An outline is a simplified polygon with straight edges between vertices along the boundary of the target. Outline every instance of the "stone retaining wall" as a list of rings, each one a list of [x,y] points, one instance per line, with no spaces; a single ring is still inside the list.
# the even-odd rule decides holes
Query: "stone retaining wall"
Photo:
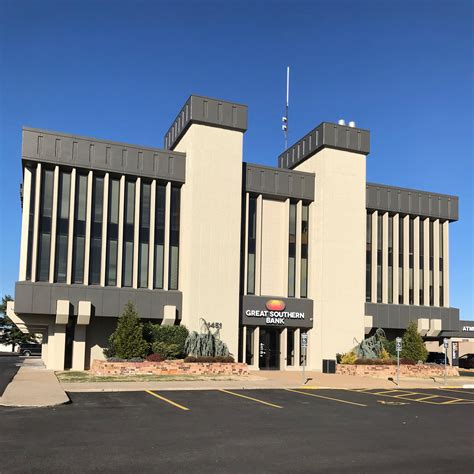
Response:
[[[397,365],[361,365],[337,364],[336,373],[344,375],[365,376],[379,377],[386,378],[390,376],[396,376],[397,370]],[[444,365],[434,364],[421,364],[419,365],[400,365],[400,376],[405,377],[444,377]],[[457,367],[447,366],[447,376],[460,376]]]
[[[90,371],[97,375],[232,375],[245,376],[249,375],[248,366],[244,363],[186,363],[181,360],[174,360],[159,362],[152,362],[148,361],[140,362],[112,362],[94,359]]]

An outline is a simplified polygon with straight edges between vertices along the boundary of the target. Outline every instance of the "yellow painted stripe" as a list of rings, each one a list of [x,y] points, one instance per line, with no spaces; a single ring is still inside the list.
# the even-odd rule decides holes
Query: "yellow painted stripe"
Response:
[[[321,395],[317,395],[312,393],[308,393],[297,390],[291,389],[284,389],[287,391],[298,393],[309,396],[311,396],[319,398],[326,399],[343,403],[359,406],[367,407],[367,405],[359,403],[349,401],[330,397],[325,396]]]
[[[437,405],[441,405],[446,403],[444,402],[437,402],[431,401],[427,399],[425,401],[424,399],[408,398],[412,395],[417,395],[426,396],[426,393],[413,392],[409,392],[405,395],[387,395],[384,393],[380,393],[376,394],[372,392],[365,392],[366,394],[373,395],[384,396],[389,398],[393,398],[405,400],[409,401]],[[441,395],[439,395],[434,398],[454,398],[452,397],[448,397]],[[349,391],[356,391],[351,389],[346,389]],[[463,400],[461,399],[454,399],[457,400]],[[361,392],[356,392],[359,393]]]
[[[463,401],[467,401],[463,399],[452,399],[454,400],[444,401],[446,402],[441,402],[443,405],[450,404]]]
[[[253,401],[266,405],[276,408],[282,408],[284,407],[274,404],[261,400],[251,397],[237,393],[228,390],[222,389],[218,391],[222,392],[239,397]]]
[[[439,387],[436,389],[448,392],[452,392],[461,393],[465,395],[468,394],[474,395],[474,392],[470,392],[467,390],[457,389],[448,387],[440,388]]]
[[[436,398],[439,396],[435,395],[432,395],[428,396],[421,398],[416,399],[416,401],[422,401],[432,398]]]
[[[145,390],[145,392],[155,397],[172,405],[182,410],[186,411],[190,411],[190,409],[179,404],[169,399],[155,393],[151,391],[147,390]]]

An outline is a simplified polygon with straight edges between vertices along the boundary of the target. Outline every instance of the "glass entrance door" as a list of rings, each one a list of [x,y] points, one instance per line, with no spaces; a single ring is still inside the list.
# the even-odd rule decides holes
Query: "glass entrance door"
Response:
[[[270,328],[260,327],[259,352],[259,368],[263,370],[278,370],[280,366],[280,331],[275,328]]]

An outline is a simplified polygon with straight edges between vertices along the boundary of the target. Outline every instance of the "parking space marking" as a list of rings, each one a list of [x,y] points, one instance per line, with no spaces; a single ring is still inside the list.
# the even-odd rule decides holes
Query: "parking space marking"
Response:
[[[228,390],[222,389],[218,391],[222,392],[239,397],[253,401],[275,408],[283,408],[282,406],[278,405],[268,402],[258,399],[248,396],[233,392]]]
[[[466,390],[449,388],[443,387],[445,388],[438,387],[437,389],[442,391],[451,392],[461,393],[465,395],[470,394],[470,395],[474,395],[474,392],[473,392]]]
[[[186,411],[190,411],[190,409],[179,404],[175,402],[156,393],[149,390],[145,390],[145,392],[155,397],[172,405],[182,410]]]
[[[284,390],[288,391],[305,395],[320,398],[339,402],[358,406],[367,407],[367,405],[359,403],[349,401],[330,397],[325,396],[321,395],[317,395],[313,393],[309,393],[297,390],[291,389],[286,389]]]

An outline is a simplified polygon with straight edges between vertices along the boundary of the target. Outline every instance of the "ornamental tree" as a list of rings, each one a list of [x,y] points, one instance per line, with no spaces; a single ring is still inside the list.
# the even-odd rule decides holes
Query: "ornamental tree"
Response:
[[[416,321],[411,321],[408,326],[402,338],[402,350],[400,354],[401,358],[406,358],[412,360],[416,362],[419,361],[425,362],[428,356],[428,352],[421,336],[418,332],[417,325]]]

